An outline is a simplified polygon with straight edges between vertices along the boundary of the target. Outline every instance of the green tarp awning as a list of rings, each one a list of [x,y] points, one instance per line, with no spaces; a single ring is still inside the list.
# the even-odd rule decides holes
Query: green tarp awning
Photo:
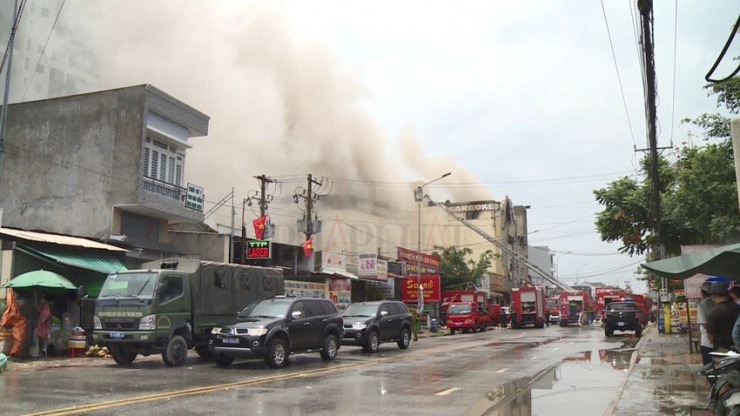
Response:
[[[127,269],[118,259],[115,255],[102,253],[85,253],[78,250],[72,250],[61,247],[47,247],[43,248],[33,247],[25,247],[25,249],[49,258],[66,265],[77,267],[106,274]]]
[[[740,281],[740,243],[714,248],[670,258],[641,264],[643,268],[662,277],[674,279],[685,279],[699,273],[730,278]]]

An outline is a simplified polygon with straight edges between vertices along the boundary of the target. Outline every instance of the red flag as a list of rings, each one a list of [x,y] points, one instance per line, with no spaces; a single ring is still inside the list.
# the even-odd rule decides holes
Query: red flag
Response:
[[[313,237],[309,237],[302,245],[305,257],[309,257],[313,252]]]
[[[253,221],[253,225],[256,239],[262,239],[265,229],[265,225],[267,218],[266,216],[261,216],[254,220]]]

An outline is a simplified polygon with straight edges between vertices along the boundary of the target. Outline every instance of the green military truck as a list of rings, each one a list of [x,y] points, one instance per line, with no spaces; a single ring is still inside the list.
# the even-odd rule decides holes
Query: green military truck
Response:
[[[204,357],[209,356],[208,341],[212,329],[225,321],[233,320],[238,312],[257,299],[283,294],[284,284],[282,269],[211,262],[188,259],[173,258],[144,263],[141,269],[123,271],[110,274],[103,285],[95,306],[93,342],[100,346],[107,346],[114,360],[121,365],[131,364],[139,354],[146,356],[160,352],[167,366],[180,366],[185,362],[189,348],[194,348],[198,354]]]

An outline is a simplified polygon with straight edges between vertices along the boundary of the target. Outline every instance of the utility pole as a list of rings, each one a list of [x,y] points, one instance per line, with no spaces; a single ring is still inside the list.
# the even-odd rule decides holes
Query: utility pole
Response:
[[[656,98],[654,50],[652,29],[653,21],[653,5],[652,0],[638,0],[638,6],[642,28],[641,37],[644,64],[645,96],[645,107],[648,130],[648,138],[650,157],[649,175],[651,186],[651,199],[653,211],[653,232],[656,243],[652,248],[653,260],[659,260],[665,258],[664,247],[661,240],[662,233],[661,226],[661,208],[659,166],[656,126],[657,125],[656,106],[655,102]],[[661,278],[661,291],[667,292],[667,278]],[[658,298],[658,310],[662,311],[662,300],[659,291]]]
[[[306,231],[305,235],[307,240],[312,236],[314,232],[313,221],[311,220],[313,204],[315,202],[314,197],[315,197],[312,190],[314,184],[318,186],[322,186],[322,182],[317,181],[313,179],[312,174],[308,174],[307,183],[307,195],[305,199],[306,207]]]
[[[7,127],[7,114],[11,77],[10,79],[14,44],[14,38],[17,31],[19,22],[20,20],[18,12],[18,0],[14,0],[14,6],[13,23],[7,48],[9,49],[6,67],[6,78],[5,82],[3,103],[2,110],[0,113],[0,177],[2,174],[2,161],[4,149],[4,144]]]
[[[271,197],[269,199],[266,195],[266,190],[268,183],[276,182],[265,175],[264,174],[255,177],[260,183],[260,196],[259,200],[260,216],[266,216],[267,205]]]

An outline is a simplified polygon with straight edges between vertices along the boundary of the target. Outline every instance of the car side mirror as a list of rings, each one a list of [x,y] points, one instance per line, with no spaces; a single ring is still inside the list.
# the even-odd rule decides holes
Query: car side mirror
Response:
[[[297,310],[291,313],[291,318],[295,320],[296,319],[300,319],[302,316],[303,315],[301,311]]]

